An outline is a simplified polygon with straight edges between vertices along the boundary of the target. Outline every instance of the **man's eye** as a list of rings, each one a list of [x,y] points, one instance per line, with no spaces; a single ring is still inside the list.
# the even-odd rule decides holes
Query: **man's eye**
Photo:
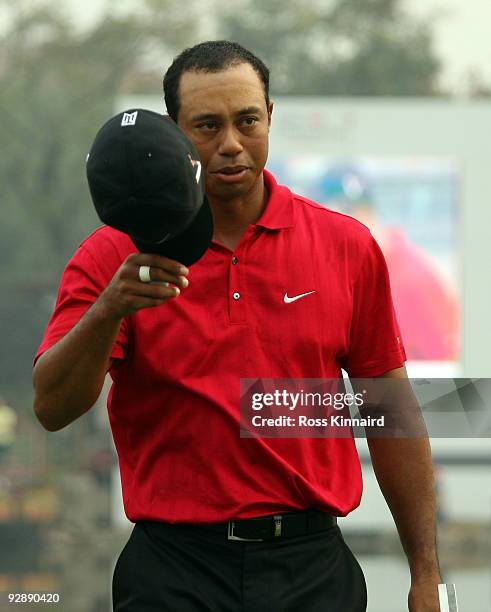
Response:
[[[198,125],[197,127],[201,129],[209,130],[213,130],[217,128],[217,123],[212,121],[207,121],[209,122],[204,122]]]
[[[257,121],[258,120],[254,117],[247,117],[243,119],[242,122],[245,126],[250,127],[254,125]]]

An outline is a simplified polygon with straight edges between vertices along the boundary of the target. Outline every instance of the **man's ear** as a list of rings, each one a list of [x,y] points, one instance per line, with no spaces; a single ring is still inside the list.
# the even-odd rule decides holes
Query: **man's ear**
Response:
[[[271,126],[271,122],[273,109],[273,103],[272,100],[269,104],[267,111],[268,113],[268,132]]]

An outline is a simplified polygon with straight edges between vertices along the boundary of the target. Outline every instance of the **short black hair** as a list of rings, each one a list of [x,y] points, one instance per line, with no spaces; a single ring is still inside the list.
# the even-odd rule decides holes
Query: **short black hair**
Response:
[[[269,70],[263,62],[251,52],[235,42],[224,40],[203,42],[186,49],[176,57],[164,76],[163,83],[164,96],[168,114],[176,123],[180,107],[178,91],[181,75],[187,71],[218,72],[230,67],[244,63],[249,63],[256,72],[263,83],[266,105],[269,106]]]

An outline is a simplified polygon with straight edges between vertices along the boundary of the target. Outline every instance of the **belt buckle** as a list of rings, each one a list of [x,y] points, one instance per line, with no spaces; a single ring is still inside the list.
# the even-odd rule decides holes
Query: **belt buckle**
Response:
[[[274,517],[273,515],[274,523],[274,529],[275,529],[274,533],[274,537],[280,537],[282,533],[282,515],[275,515]]]
[[[228,524],[228,533],[227,538],[228,540],[241,541],[264,541],[264,539],[262,538],[244,538],[234,535],[235,523],[234,521],[229,521]]]

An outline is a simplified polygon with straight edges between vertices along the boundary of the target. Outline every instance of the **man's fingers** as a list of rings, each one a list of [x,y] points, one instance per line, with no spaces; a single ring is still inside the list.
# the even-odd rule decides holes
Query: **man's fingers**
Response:
[[[180,294],[180,289],[177,287],[167,286],[158,282],[159,284],[135,282],[137,283],[129,283],[125,292],[129,295],[135,298],[147,298],[161,300],[165,300],[176,296]]]
[[[182,288],[186,288],[189,284],[188,279],[182,275],[174,275],[160,268],[156,267],[147,266],[147,270],[145,273],[145,277],[151,279],[150,283],[172,283]],[[133,268],[131,268],[128,274],[132,276],[131,280],[137,279],[141,282],[146,282],[140,280],[140,265],[133,270]],[[147,271],[148,272],[148,276],[146,276]]]
[[[160,255],[137,253],[129,256],[127,260],[136,266],[141,266],[141,265],[164,270],[174,276],[186,276],[189,272],[188,268],[182,264],[176,261]]]

